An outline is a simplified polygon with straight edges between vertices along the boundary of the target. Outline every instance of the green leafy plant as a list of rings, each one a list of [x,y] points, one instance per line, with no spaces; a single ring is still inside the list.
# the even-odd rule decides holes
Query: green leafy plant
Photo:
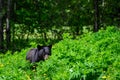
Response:
[[[100,31],[95,33],[89,32],[79,37],[76,38],[78,39],[71,39],[71,38],[69,34],[64,34],[64,40],[60,41],[60,42],[53,45],[52,50],[52,54],[49,58],[49,59],[45,61],[41,61],[35,64],[39,65],[35,68],[37,69],[31,69],[31,64],[25,60],[26,53],[29,49],[28,47],[27,49],[20,51],[22,52],[16,52],[12,55],[11,53],[13,53],[9,51],[4,55],[0,54],[0,80],[46,80],[119,80],[120,78],[120,43],[120,32],[118,28],[108,26],[106,30],[101,29]],[[33,45],[35,48],[36,44],[35,44],[30,44]]]

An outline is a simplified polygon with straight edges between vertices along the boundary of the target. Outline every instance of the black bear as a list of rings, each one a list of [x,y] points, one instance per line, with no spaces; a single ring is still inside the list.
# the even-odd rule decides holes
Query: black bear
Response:
[[[28,59],[31,63],[38,62],[41,60],[46,60],[47,59],[50,54],[51,56],[51,51],[52,45],[47,46],[43,46],[37,45],[37,48],[34,48],[28,51],[26,58],[27,61]]]

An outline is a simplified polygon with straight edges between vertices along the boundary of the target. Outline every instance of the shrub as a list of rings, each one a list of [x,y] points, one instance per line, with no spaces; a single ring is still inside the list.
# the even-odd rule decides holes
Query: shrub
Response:
[[[43,62],[43,61],[36,63],[38,65],[36,69],[31,69],[32,64],[28,63],[25,59],[26,53],[27,52],[29,48],[26,49],[21,51],[22,52],[16,52],[12,55],[10,51],[9,51],[4,55],[0,55],[0,80],[120,80],[120,43],[120,32],[117,28],[113,27],[107,27],[106,31],[102,29],[98,32],[94,33],[91,32],[83,34],[85,35],[80,36],[73,40],[68,33],[63,35],[64,36],[64,40],[60,41],[61,42],[54,44],[52,50],[52,54],[49,59]],[[32,45],[35,46],[35,45],[36,44]]]
[[[115,80],[119,80],[120,64],[119,66],[120,54],[119,56],[120,48],[120,31],[114,27],[109,27],[105,30],[100,30],[99,32],[95,33],[90,32],[84,35],[78,39],[73,40],[69,38],[65,38],[62,41],[54,45],[52,52],[54,54],[50,57],[49,61],[48,59],[45,63],[41,63],[38,65],[42,65],[37,68],[38,70],[37,75],[40,75],[39,78],[44,78],[42,77],[45,73],[44,79],[61,80],[93,80],[100,79],[100,80],[104,79]],[[68,35],[67,33],[65,36],[66,37],[66,35]]]

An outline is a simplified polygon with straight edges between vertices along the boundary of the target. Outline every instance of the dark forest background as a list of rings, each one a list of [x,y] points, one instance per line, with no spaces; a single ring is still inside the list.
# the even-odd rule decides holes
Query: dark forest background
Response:
[[[49,44],[53,44],[63,39],[62,38],[63,33],[70,33],[70,35],[74,37],[75,39],[77,35],[82,35],[84,31],[84,29],[88,29],[86,30],[91,31],[97,32],[100,28],[107,28],[105,27],[111,25],[115,26],[120,27],[120,1],[118,0],[45,0],[0,0],[0,51],[13,50],[11,51],[21,50],[21,49],[26,47],[27,46],[31,46],[28,44],[32,41],[36,42],[39,44],[44,44],[42,45]]]

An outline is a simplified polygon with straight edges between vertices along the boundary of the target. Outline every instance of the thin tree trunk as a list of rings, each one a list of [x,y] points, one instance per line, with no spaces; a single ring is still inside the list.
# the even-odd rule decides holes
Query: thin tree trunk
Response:
[[[3,0],[0,0],[0,52],[3,48],[3,11],[2,13],[3,7]]]
[[[10,30],[10,14],[11,4],[11,0],[8,0],[7,5],[7,11],[6,24],[6,48],[8,49],[10,47],[11,39],[11,37],[10,33],[11,35]]]
[[[99,3],[98,5],[98,0],[94,0],[94,8],[95,12],[94,13],[94,32],[97,32],[99,29],[99,11],[98,7]]]

